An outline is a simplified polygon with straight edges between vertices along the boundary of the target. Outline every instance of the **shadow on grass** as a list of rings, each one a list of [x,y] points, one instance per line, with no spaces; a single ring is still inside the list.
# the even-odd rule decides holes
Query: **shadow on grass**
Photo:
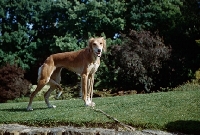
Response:
[[[27,109],[25,108],[11,108],[9,109],[0,109],[0,111],[13,112],[30,112],[32,111],[27,111]],[[35,110],[40,110],[51,109],[49,108],[34,108],[33,112]]]
[[[173,132],[179,132],[187,134],[192,134],[197,135],[197,134],[199,135],[200,133],[200,121],[195,121],[189,120],[191,121],[185,121],[181,120],[179,121],[171,122],[166,125],[167,130]]]

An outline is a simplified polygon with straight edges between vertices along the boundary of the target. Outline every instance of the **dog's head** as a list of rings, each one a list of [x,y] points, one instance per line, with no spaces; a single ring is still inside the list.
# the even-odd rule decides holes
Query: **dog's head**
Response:
[[[98,37],[100,38],[90,38],[88,43],[89,45],[89,47],[97,57],[101,57],[102,51],[104,51],[105,53],[106,49],[106,40],[102,37]]]

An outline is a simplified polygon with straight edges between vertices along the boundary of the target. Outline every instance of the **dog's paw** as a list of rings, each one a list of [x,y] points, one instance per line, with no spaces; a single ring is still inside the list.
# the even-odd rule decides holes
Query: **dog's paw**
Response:
[[[48,108],[56,108],[56,106],[54,105],[48,105]]]
[[[93,102],[91,102],[90,106],[93,107],[95,106],[95,103]]]
[[[54,105],[52,105],[52,108],[56,108],[56,106]]]
[[[95,105],[95,103],[93,102],[88,103],[84,104],[87,106],[94,107]]]
[[[30,107],[27,107],[27,111],[32,111],[34,110]]]

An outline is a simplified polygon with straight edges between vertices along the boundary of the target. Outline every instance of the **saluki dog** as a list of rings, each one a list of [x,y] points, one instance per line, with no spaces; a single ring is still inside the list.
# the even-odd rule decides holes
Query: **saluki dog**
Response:
[[[34,92],[31,94],[27,110],[33,110],[32,107],[32,103],[33,99],[38,92],[47,84],[51,85],[50,86],[49,90],[44,94],[45,101],[48,107],[50,108],[54,108],[57,106],[49,104],[49,97],[51,92],[57,88],[60,90],[60,91],[58,95],[59,97],[62,91],[62,87],[60,86],[61,76],[60,77],[62,68],[65,68],[71,71],[76,73],[81,76],[81,81],[82,99],[83,99],[86,106],[95,106],[95,102],[92,102],[93,91],[94,75],[98,68],[100,64],[100,58],[102,54],[102,51],[106,51],[106,41],[103,37],[99,37],[97,38],[90,38],[88,42],[88,47],[85,48],[77,51],[60,53],[50,55],[44,62],[42,66],[39,68],[38,73],[38,81],[37,86]]]

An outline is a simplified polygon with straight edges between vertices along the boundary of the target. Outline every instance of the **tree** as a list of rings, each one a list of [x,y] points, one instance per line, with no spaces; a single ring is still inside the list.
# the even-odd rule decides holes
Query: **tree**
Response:
[[[111,1],[100,0],[96,1],[96,0],[92,1],[84,0],[85,1],[79,0],[80,1],[75,1],[70,3],[69,1],[58,1],[53,5],[53,9],[57,9],[52,11],[55,13],[56,11],[59,16],[58,17],[58,26],[59,26],[67,31],[66,32],[71,34],[80,38],[88,39],[89,36],[88,33],[91,33],[92,36],[97,35],[95,36],[100,36],[100,34],[104,32],[107,36],[108,37],[113,37],[115,33],[119,31],[124,29],[125,25],[125,19],[123,15],[126,9],[125,6],[125,2],[117,0],[109,0]],[[62,13],[58,12],[62,11]],[[64,3],[66,4],[61,4]]]
[[[177,18],[182,15],[181,14],[180,7],[181,9],[182,4],[181,0],[132,0],[128,3],[127,3],[129,8],[128,11],[131,14],[127,14],[126,20],[131,20],[126,22],[129,29],[130,28],[137,30],[149,30],[153,32],[157,31],[158,29],[160,32],[160,34],[176,27],[177,22]]]
[[[30,65],[34,63],[36,59],[35,58],[33,52],[35,48],[36,50],[36,43],[32,42],[32,38],[35,34],[35,31],[29,29],[29,20],[26,19],[28,16],[30,10],[28,9],[31,7],[27,7],[28,3],[25,1],[19,1],[21,2],[15,1],[1,1],[0,4],[1,9],[0,14],[1,26],[0,47],[0,65],[1,65],[8,62],[12,64],[17,64],[25,69],[28,69]]]

